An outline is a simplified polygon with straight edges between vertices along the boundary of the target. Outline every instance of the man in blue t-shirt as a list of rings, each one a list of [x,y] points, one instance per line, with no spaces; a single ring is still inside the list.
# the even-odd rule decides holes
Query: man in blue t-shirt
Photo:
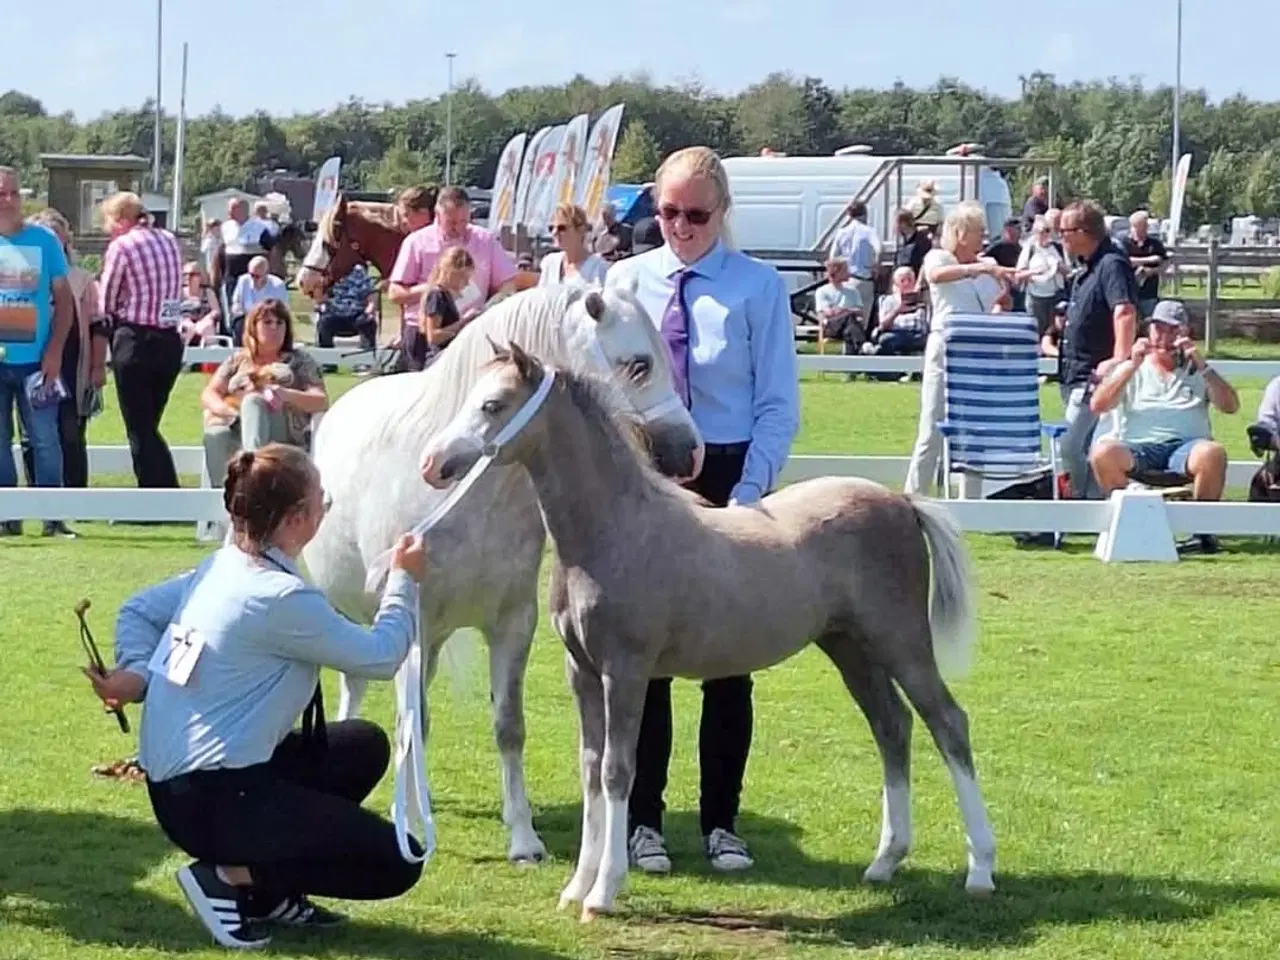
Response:
[[[43,227],[23,223],[19,179],[14,169],[0,165],[0,489],[17,486],[17,471],[12,455],[13,407],[33,447],[36,487],[56,487],[62,484],[62,457],[58,426],[58,392],[60,377],[63,350],[73,319],[72,295],[67,278],[68,265],[59,238]],[[20,521],[4,521],[0,523],[0,536],[21,534]]]

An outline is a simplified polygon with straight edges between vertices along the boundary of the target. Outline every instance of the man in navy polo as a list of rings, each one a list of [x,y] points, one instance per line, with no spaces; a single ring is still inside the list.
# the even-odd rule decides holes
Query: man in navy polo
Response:
[[[1101,495],[1088,464],[1088,453],[1098,418],[1089,408],[1094,385],[1114,365],[1128,359],[1136,334],[1138,293],[1134,273],[1126,254],[1110,239],[1102,208],[1090,200],[1071,204],[1062,211],[1061,234],[1067,253],[1084,264],[1074,279],[1061,346],[1060,363],[1060,387],[1069,429],[1062,439],[1062,453],[1074,498],[1096,498]]]

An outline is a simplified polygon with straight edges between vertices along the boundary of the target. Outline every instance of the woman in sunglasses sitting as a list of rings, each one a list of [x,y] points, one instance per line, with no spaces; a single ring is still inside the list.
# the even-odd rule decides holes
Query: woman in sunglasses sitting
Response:
[[[705,147],[691,147],[670,155],[658,170],[652,192],[664,245],[611,265],[605,284],[634,289],[671,349],[676,384],[705,442],[705,462],[691,487],[713,506],[753,505],[775,488],[799,424],[798,373],[789,295],[777,270],[732,248],[725,221],[730,205],[729,179],[717,154]],[[745,843],[736,833],[736,820],[752,731],[752,683],[749,675],[704,681],[699,746],[701,770],[700,813],[704,852],[714,870],[744,870],[753,864]],[[649,684],[637,751],[630,805],[630,856],[633,865],[646,872],[667,873],[671,865],[662,831],[663,796],[672,746],[671,679],[656,679]]]

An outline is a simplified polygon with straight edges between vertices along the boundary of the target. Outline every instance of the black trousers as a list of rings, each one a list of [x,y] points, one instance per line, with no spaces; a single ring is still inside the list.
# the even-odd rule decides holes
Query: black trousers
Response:
[[[113,330],[111,362],[122,416],[128,438],[137,485],[141,488],[177,488],[179,483],[171,452],[158,429],[173,387],[181,370],[183,345],[176,330],[166,330],[121,323]]]
[[[361,349],[372,350],[375,344],[376,334],[376,322],[370,317],[364,314],[353,317],[344,317],[321,313],[316,328],[317,345],[322,348],[333,348],[335,336],[344,336],[359,335]]]
[[[402,346],[407,367],[409,372],[419,372],[427,368],[434,352],[425,335],[416,324],[406,324],[402,327],[401,334]]]
[[[356,719],[327,724],[327,749],[312,753],[299,733],[292,733],[282,742],[269,762],[245,769],[203,771],[148,785],[154,813],[168,838],[190,856],[216,866],[246,866],[253,881],[245,906],[250,916],[267,915],[285,896],[314,895],[353,900],[378,900],[399,896],[415,885],[423,868],[400,857],[393,824],[360,806],[385,773],[390,759],[390,743],[381,729],[366,720]],[[421,847],[413,840],[413,853],[421,855]]]
[[[58,429],[63,462],[62,487],[83,489],[88,486],[87,418],[80,416],[78,402],[73,396],[60,401],[58,409]],[[34,452],[29,438],[21,429],[21,450],[26,476],[34,479]]]
[[[752,680],[749,675],[704,681],[699,736],[701,832],[705,837],[718,827],[734,833],[753,730]],[[672,748],[671,677],[649,681],[636,754],[635,775],[629,805],[630,831],[641,825],[661,832],[665,791]],[[721,448],[708,444],[703,469],[691,488],[716,506],[727,506],[733,488],[741,478],[746,455],[745,443],[741,448]]]

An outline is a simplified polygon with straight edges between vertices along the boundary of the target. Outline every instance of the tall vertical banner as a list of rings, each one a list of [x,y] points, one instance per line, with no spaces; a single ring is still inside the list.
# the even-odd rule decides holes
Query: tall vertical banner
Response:
[[[624,104],[617,104],[604,112],[597,120],[590,134],[586,159],[575,188],[575,201],[586,213],[589,221],[594,221],[600,213],[611,177],[611,164],[622,121]]]
[[[567,126],[557,162],[556,180],[554,192],[555,204],[574,202],[576,189],[586,157],[587,142],[589,130],[589,114],[582,113],[572,119]]]
[[[341,160],[339,156],[332,156],[326,160],[319,170],[316,180],[316,188],[311,219],[317,223],[336,201],[338,190]]]
[[[1170,206],[1170,236],[1161,238],[1166,245],[1176,244],[1180,232],[1182,215],[1185,202],[1186,191],[1192,158],[1191,153],[1185,153],[1181,157],[1173,177]]]
[[[518,226],[525,223],[525,214],[531,184],[534,174],[534,169],[542,142],[553,128],[548,125],[537,130],[528,141],[522,162],[513,211],[513,223]]]
[[[521,167],[527,136],[524,131],[509,139],[500,156],[494,182],[488,224],[488,229],[496,234],[505,226],[515,227],[515,203]]]
[[[525,209],[523,223],[531,234],[539,232],[548,225],[556,203],[556,188],[558,180],[560,150],[568,125],[561,125],[552,129],[539,143]]]

